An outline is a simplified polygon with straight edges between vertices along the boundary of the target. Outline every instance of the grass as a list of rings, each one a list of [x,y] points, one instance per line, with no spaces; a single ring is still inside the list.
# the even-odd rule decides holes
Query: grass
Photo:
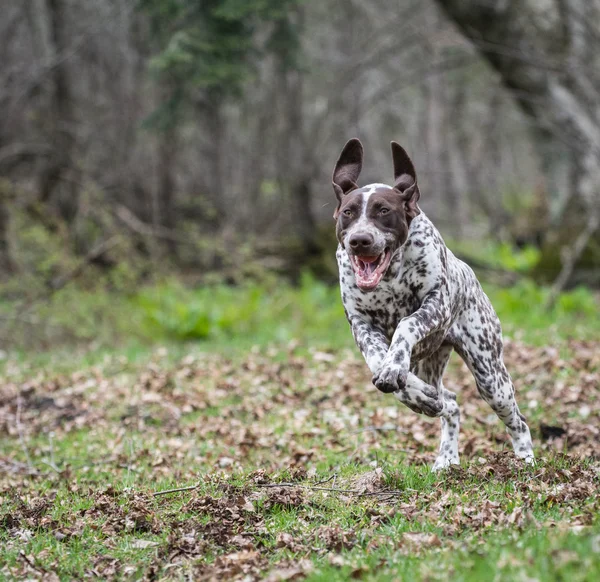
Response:
[[[5,364],[1,413],[3,421],[0,533],[0,571],[5,579],[40,578],[55,573],[61,581],[78,578],[183,580],[187,577],[224,579],[391,580],[595,580],[599,574],[598,459],[600,448],[593,434],[598,421],[597,390],[577,391],[577,383],[596,381],[600,365],[597,348],[589,343],[567,366],[546,356],[546,349],[513,342],[507,346],[507,357],[533,430],[539,462],[532,470],[515,461],[503,431],[475,393],[465,368],[454,360],[448,375],[448,388],[460,391],[464,422],[461,440],[462,466],[437,476],[429,471],[437,442],[438,423],[401,409],[370,386],[368,375],[354,351],[266,347],[224,358],[219,352],[206,352],[201,345],[160,349],[127,357],[116,351],[92,362],[72,359],[58,370],[51,359],[38,363],[11,359]],[[567,436],[544,441],[537,418],[557,423]],[[194,485],[196,489],[155,497],[155,491]],[[559,375],[564,386],[557,394],[554,384]],[[579,344],[566,343],[563,349],[572,353]]]
[[[564,296],[550,315],[539,307],[546,291],[526,283],[513,290],[487,286],[507,333],[506,360],[517,386],[518,400],[532,428],[539,463],[530,470],[515,460],[504,430],[476,394],[469,373],[457,359],[452,359],[445,386],[459,394],[463,423],[460,444],[462,465],[439,475],[430,473],[439,435],[438,421],[415,415],[373,387],[343,319],[338,292],[306,278],[298,290],[281,284],[270,288],[222,288],[191,291],[170,283],[115,300],[110,294],[86,295],[74,289],[56,296],[48,312],[47,340],[81,340],[35,354],[17,349],[3,353],[0,372],[0,579],[100,579],[437,580],[597,580],[600,574],[599,466],[600,364],[595,297],[581,290]],[[187,486],[195,489],[156,496],[155,492]]]
[[[294,343],[301,346],[310,345],[328,349],[332,346],[349,348],[353,345],[344,316],[338,288],[328,286],[305,274],[297,287],[275,280],[233,287],[218,285],[191,289],[171,280],[145,287],[128,294],[110,292],[102,288],[90,292],[69,286],[55,294],[49,301],[34,302],[26,309],[16,300],[0,302],[0,321],[5,321],[1,335],[4,348],[17,358],[20,352],[27,361],[36,351],[43,358],[53,357],[63,348],[71,355],[74,346],[84,346],[80,357],[97,360],[112,353],[117,346],[126,359],[142,357],[159,341],[173,345],[201,341],[205,350],[247,351],[254,345]],[[600,304],[597,296],[583,287],[563,294],[550,312],[544,306],[549,290],[525,279],[517,285],[507,288],[487,283],[484,287],[502,322],[505,335],[535,345],[546,345],[550,336],[558,341],[570,338],[595,339],[600,332],[600,324],[597,314]],[[0,352],[0,368],[5,359]]]

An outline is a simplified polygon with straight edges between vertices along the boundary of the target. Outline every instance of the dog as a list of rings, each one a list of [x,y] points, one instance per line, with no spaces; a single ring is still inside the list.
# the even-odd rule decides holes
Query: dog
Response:
[[[460,416],[455,394],[443,388],[442,377],[453,349],[464,360],[475,378],[478,392],[507,427],[516,455],[528,464],[535,463],[529,427],[515,400],[513,383],[503,361],[503,341],[499,319],[471,268],[453,255],[432,223],[418,206],[420,195],[415,168],[406,151],[396,142],[391,143],[394,173],[394,186],[376,183],[361,187],[357,185],[363,162],[363,148],[359,139],[351,139],[344,147],[334,169],[332,181],[338,204],[334,214],[338,244],[337,255],[342,301],[356,343],[373,375],[373,383],[381,392],[390,393],[413,411],[432,417],[440,417],[442,425],[440,450],[432,470],[437,471],[459,463],[458,443]]]

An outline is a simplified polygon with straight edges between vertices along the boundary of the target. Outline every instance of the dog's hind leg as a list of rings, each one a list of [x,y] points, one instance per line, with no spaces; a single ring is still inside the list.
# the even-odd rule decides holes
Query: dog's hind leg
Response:
[[[471,329],[468,333],[464,333],[466,328],[456,325],[453,331],[456,341],[454,347],[471,371],[475,379],[479,393],[506,426],[512,442],[515,454],[529,464],[534,464],[533,447],[529,428],[524,417],[521,413],[515,399],[514,385],[503,361],[503,344],[500,324],[490,304],[489,311],[485,312],[482,306],[478,306],[477,318],[487,319],[484,325],[476,329]]]
[[[412,370],[417,378],[407,380],[407,388],[409,395],[411,388],[415,390],[420,389],[422,395],[412,395],[417,403],[423,400],[423,395],[434,389],[437,402],[434,409],[427,411],[422,405],[420,410],[429,416],[436,416],[441,418],[442,428],[439,454],[432,468],[433,471],[438,471],[451,465],[459,463],[458,444],[460,425],[460,412],[456,400],[456,395],[445,389],[442,382],[442,377],[448,362],[452,349],[450,345],[444,343],[435,353],[419,361]],[[418,385],[420,380],[428,386]],[[397,397],[402,400],[402,396],[400,392]],[[411,408],[410,404],[405,402]]]

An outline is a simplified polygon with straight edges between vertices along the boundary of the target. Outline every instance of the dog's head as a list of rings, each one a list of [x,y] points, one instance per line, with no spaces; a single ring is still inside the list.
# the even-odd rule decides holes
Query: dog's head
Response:
[[[357,285],[363,292],[375,289],[387,271],[392,257],[396,250],[406,242],[410,223],[420,212],[417,203],[420,197],[415,169],[410,158],[404,149],[395,142],[391,143],[394,170],[394,186],[376,183],[359,188],[357,181],[362,167],[363,149],[361,142],[357,139],[351,139],[344,147],[336,164],[333,174],[333,186],[338,202],[335,212],[337,238],[348,254],[353,268]]]

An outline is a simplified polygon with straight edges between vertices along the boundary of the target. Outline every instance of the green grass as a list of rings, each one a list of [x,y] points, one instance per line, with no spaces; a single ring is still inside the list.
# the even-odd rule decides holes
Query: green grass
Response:
[[[545,349],[511,343],[506,356],[533,430],[538,460],[535,468],[522,467],[514,458],[500,425],[486,421],[490,411],[468,386],[458,396],[464,411],[461,441],[462,467],[437,475],[430,472],[438,437],[438,423],[403,409],[370,386],[368,373],[355,352],[337,348],[326,352],[305,347],[269,346],[224,357],[219,351],[206,351],[203,344],[170,346],[152,351],[104,352],[101,358],[8,359],[2,384],[7,390],[0,411],[5,421],[0,449],[3,470],[0,484],[0,574],[5,579],[41,578],[55,572],[61,580],[91,577],[118,579],[209,577],[232,579],[296,576],[310,580],[595,580],[599,573],[598,547],[600,540],[598,459],[600,448],[592,432],[598,421],[597,383],[574,399],[570,387],[598,378],[600,359],[591,352],[574,353],[579,344],[565,343],[565,350],[573,354],[566,364],[546,359]],[[538,420],[559,423],[572,437],[566,442],[541,442]],[[449,369],[447,386],[454,390],[465,383],[469,373],[455,360]],[[153,492],[193,485],[195,489],[154,497]],[[20,425],[14,395],[21,392]],[[559,394],[553,388],[558,377],[565,387]],[[585,405],[593,411],[589,417],[580,416]]]
[[[50,300],[34,303],[26,310],[16,301],[0,303],[0,320],[5,320],[2,337],[4,348],[31,357],[31,351],[57,353],[63,345],[70,354],[75,346],[83,347],[89,358],[97,360],[118,346],[127,360],[148,354],[148,348],[159,342],[175,345],[188,342],[201,342],[205,350],[244,351],[255,345],[292,343],[302,346],[349,347],[353,345],[345,318],[337,286],[329,287],[306,274],[298,287],[275,280],[262,285],[250,284],[233,287],[222,285],[188,288],[174,281],[148,286],[128,295],[100,289],[90,293],[73,286],[59,291]],[[526,279],[514,286],[506,288],[486,283],[484,287],[502,322],[505,335],[543,346],[551,337],[555,343],[569,338],[595,339],[600,331],[600,322],[596,316],[600,306],[598,297],[588,290],[581,288],[562,294],[551,311],[544,308],[549,290]]]
[[[7,572],[22,572],[24,550],[39,570],[56,571],[62,580],[85,576],[93,566],[115,560],[132,580],[157,569],[161,576],[180,579],[185,569],[168,566],[166,550],[191,531],[205,530],[203,535],[192,536],[199,554],[189,561],[196,566],[209,567],[219,556],[235,554],[237,542],[211,540],[211,514],[194,505],[194,500],[223,501],[224,506],[240,507],[239,498],[258,497],[237,527],[248,534],[245,539],[266,558],[261,571],[277,569],[279,564],[308,557],[311,565],[304,565],[309,580],[344,580],[357,577],[369,580],[387,580],[395,577],[414,580],[467,580],[510,579],[527,576],[543,580],[594,580],[600,570],[597,554],[600,532],[597,516],[583,528],[570,526],[568,522],[597,509],[597,499],[557,509],[542,500],[532,503],[522,484],[536,484],[535,472],[515,468],[511,479],[490,479],[482,486],[481,477],[465,475],[464,468],[445,476],[433,476],[426,467],[412,467],[400,457],[383,459],[383,473],[394,477],[384,486],[400,493],[392,501],[366,497],[345,498],[339,494],[305,490],[287,502],[256,487],[249,471],[211,478],[201,474],[197,490],[152,499],[148,492],[182,484],[167,478],[153,480],[151,463],[136,462],[136,473],[97,471],[92,466],[63,477],[28,484],[39,495],[52,499],[30,530],[27,523],[12,528],[6,516],[18,516],[26,505],[17,500],[17,492],[3,497],[4,533],[0,556]],[[364,466],[346,463],[345,454],[329,457],[341,477],[337,487],[352,487],[348,479],[367,470]],[[531,513],[523,523],[498,525],[494,520],[525,506]],[[491,503],[494,507],[488,525],[485,517],[463,520],[455,530],[450,530],[464,512],[478,513]],[[562,470],[564,458],[548,457],[536,468]],[[330,476],[330,471],[317,471],[311,480],[302,479],[297,483],[309,486]],[[274,473],[274,479],[287,481],[290,473]],[[545,523],[563,521],[568,528],[554,528]],[[291,543],[282,543],[281,534],[291,535]],[[14,536],[25,536],[26,542],[14,543]],[[290,488],[273,490],[282,497]],[[63,454],[79,455],[77,449]],[[140,539],[149,547],[139,548]],[[445,499],[443,511],[437,506]]]
[[[0,369],[0,579],[41,579],[55,573],[61,579],[213,579],[404,580],[596,580],[600,574],[599,474],[600,364],[596,297],[581,289],[562,296],[552,313],[541,309],[547,291],[527,282],[509,290],[486,285],[507,334],[506,361],[517,386],[518,400],[532,428],[538,463],[532,470],[516,462],[503,429],[477,395],[468,371],[456,358],[451,361],[445,386],[459,393],[463,422],[460,444],[462,466],[437,475],[430,472],[438,440],[438,421],[415,415],[371,386],[370,375],[354,347],[337,290],[305,277],[300,286],[185,288],[173,282],[141,290],[127,297],[67,288],[33,313],[39,324],[15,333],[13,348],[3,353]],[[545,441],[543,424],[563,430],[565,435]],[[153,492],[193,485],[194,490],[153,497]],[[38,353],[23,349],[38,331]]]
[[[409,555],[399,561],[392,552],[380,552],[357,555],[350,553],[345,557],[349,564],[341,567],[324,564],[318,571],[306,579],[312,581],[344,581],[361,574],[361,579],[372,580],[398,579],[405,580],[449,580],[471,582],[495,580],[593,581],[600,575],[600,562],[594,555],[598,549],[600,529],[596,529],[595,534],[587,535],[568,533],[551,533],[547,531],[510,532],[494,533],[482,540],[466,543],[459,540],[450,548],[437,548],[421,556]]]

